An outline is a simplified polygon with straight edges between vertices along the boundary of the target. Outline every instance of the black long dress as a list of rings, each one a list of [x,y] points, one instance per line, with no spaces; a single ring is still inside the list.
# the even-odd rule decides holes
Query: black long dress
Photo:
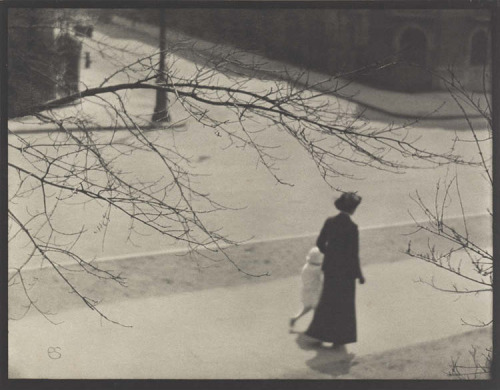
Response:
[[[323,290],[312,321],[306,332],[307,335],[320,340],[337,344],[344,344],[357,342],[355,303],[355,279],[361,277],[361,272],[359,260],[359,235],[357,225],[353,223],[348,214],[341,213],[336,216],[327,219],[317,241],[317,246],[325,256],[322,268],[324,273],[324,283]]]

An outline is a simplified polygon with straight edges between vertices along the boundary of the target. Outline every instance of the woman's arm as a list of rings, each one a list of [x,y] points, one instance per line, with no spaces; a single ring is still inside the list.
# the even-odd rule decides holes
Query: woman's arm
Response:
[[[323,254],[325,253],[327,244],[327,233],[328,229],[327,224],[328,226],[328,221],[329,220],[325,221],[324,225],[317,240],[316,245]]]
[[[365,280],[362,274],[360,266],[359,251],[359,234],[357,226],[355,226],[354,229],[353,250],[353,255],[355,266],[355,278],[359,278],[360,283],[362,284],[366,281]]]

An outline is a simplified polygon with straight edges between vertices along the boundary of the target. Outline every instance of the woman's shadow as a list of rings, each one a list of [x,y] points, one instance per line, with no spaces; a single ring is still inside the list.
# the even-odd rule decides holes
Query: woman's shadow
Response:
[[[316,356],[306,362],[307,366],[316,371],[331,376],[333,379],[339,376],[348,374],[351,367],[357,364],[357,362],[353,362],[355,355],[352,353],[348,353],[346,348],[343,346],[338,348],[326,347],[323,346],[319,343],[312,342],[311,339],[302,333],[297,332],[296,342],[299,347],[304,350],[316,350]]]

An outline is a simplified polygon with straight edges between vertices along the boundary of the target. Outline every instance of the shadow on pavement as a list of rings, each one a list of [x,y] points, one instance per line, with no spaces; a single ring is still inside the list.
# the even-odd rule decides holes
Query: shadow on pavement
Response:
[[[301,333],[296,337],[296,342],[299,347],[304,350],[316,350],[316,356],[306,362],[307,366],[313,370],[330,376],[334,378],[339,376],[348,374],[352,366],[356,365],[358,363],[353,361],[356,356],[352,353],[348,353],[344,345],[344,347],[337,349],[322,346],[321,343],[313,341],[313,340]]]
[[[363,119],[369,121],[378,121],[386,123],[391,123],[395,126],[401,127],[426,128],[436,128],[460,131],[471,131],[466,117],[460,115],[448,117],[444,116],[439,116],[433,117],[433,113],[429,113],[420,117],[411,118],[410,116],[403,116],[399,117],[389,113],[385,113],[377,109],[366,108],[361,103],[357,108],[357,114],[362,116]],[[477,129],[486,129],[488,124],[485,118],[471,115],[469,118],[470,124]]]

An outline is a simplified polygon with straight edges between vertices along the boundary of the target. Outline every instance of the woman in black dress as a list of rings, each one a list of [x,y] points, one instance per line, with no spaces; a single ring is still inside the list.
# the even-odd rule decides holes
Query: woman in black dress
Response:
[[[334,347],[357,341],[355,305],[355,279],[359,279],[360,284],[366,282],[360,269],[359,254],[359,237],[357,225],[350,218],[361,201],[361,197],[353,193],[343,193],[335,202],[336,208],[341,212],[337,215],[327,219],[317,240],[317,246],[324,255],[324,261],[322,267],[324,275],[324,284],[322,293],[312,321],[305,334],[321,341],[334,343]]]

